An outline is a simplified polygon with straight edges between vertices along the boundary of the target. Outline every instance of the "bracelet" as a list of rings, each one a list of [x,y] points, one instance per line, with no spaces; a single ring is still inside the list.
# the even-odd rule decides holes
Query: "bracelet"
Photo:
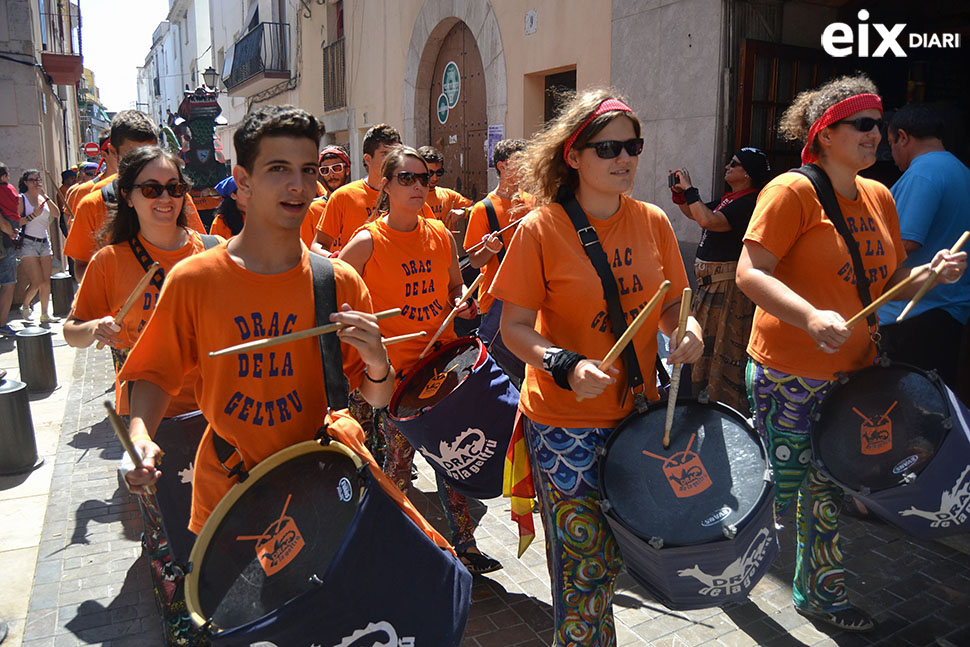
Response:
[[[700,201],[700,197],[698,189],[695,187],[691,187],[683,192],[686,200],[686,204],[690,205],[696,202]]]
[[[368,373],[366,365],[364,368],[364,377],[369,381],[377,384],[382,383],[386,381],[390,375],[392,368],[389,358],[390,357],[386,357],[387,369],[386,373],[384,377],[380,379],[375,379],[371,377]]]
[[[130,440],[133,442],[138,440],[147,439],[151,442],[152,438],[149,434],[145,433],[140,433],[142,434],[137,434],[133,436],[130,436]]]
[[[573,368],[582,360],[587,359],[584,355],[571,351],[564,350],[556,354],[552,361],[550,371],[556,384],[560,387],[566,390],[572,390],[568,380],[568,377]]]

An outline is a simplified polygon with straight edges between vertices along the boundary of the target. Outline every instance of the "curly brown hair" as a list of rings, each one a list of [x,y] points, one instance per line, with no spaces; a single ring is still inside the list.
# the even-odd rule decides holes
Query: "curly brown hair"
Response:
[[[534,195],[537,207],[554,202],[560,187],[567,186],[575,190],[579,179],[577,171],[566,164],[563,158],[564,144],[604,101],[611,98],[626,102],[617,92],[608,88],[589,88],[580,93],[566,95],[570,97],[558,115],[530,140],[527,149],[521,154],[520,177],[520,189]],[[610,111],[598,116],[589,123],[573,144],[573,148],[581,148],[615,118],[623,116],[631,120],[637,138],[641,136],[641,123],[634,113],[622,111]]]
[[[785,111],[780,120],[778,129],[780,134],[789,141],[805,142],[812,124],[819,119],[828,108],[850,97],[866,93],[879,94],[875,85],[864,73],[854,76],[843,76],[832,80],[817,88],[804,91],[798,94],[789,108]],[[813,140],[809,148],[815,155],[819,153],[817,142]]]

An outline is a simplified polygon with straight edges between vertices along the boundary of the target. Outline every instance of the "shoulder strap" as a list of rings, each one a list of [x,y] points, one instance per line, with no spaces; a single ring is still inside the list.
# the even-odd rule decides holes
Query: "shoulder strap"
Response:
[[[342,353],[336,332],[318,336],[322,359],[326,394],[329,408],[333,411],[347,408],[349,387],[343,372]],[[313,281],[314,302],[317,326],[330,324],[329,314],[337,311],[337,298],[333,266],[330,260],[314,253],[310,253],[310,262]]]
[[[205,250],[211,249],[219,244],[219,238],[214,235],[204,234],[200,234]]]
[[[823,169],[813,164],[807,164],[793,170],[807,177],[813,185],[825,214],[833,224],[838,232],[842,236],[850,254],[856,280],[856,287],[863,307],[870,305],[872,301],[869,287],[870,283],[865,274],[864,267],[858,244],[847,227],[830,180]],[[878,316],[874,313],[867,316],[867,322],[871,331],[875,332],[878,328]]]
[[[135,257],[146,272],[154,262],[154,260],[145,248],[136,235],[128,241],[131,249]],[[149,283],[160,291],[165,277],[165,272],[163,268],[159,268]]]
[[[483,201],[485,207],[489,225],[491,232],[495,233],[501,229],[493,203],[487,195]],[[497,254],[500,265],[504,260],[505,250],[504,244]]]
[[[574,195],[570,195],[561,203],[576,230],[583,248],[596,271],[600,279],[614,336],[619,339],[627,327],[619,297],[619,291],[605,252],[595,231]],[[622,354],[627,372],[628,386],[632,389],[643,385],[643,377],[633,344],[628,344]]]
[[[101,193],[105,204],[117,204],[117,179],[101,188]]]

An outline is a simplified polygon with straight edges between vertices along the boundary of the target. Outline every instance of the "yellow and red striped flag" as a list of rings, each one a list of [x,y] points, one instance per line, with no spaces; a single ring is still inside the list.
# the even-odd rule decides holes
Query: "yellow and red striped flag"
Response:
[[[511,517],[518,525],[519,535],[518,558],[522,556],[535,537],[535,528],[533,516],[533,500],[536,496],[533,482],[531,465],[529,459],[528,448],[524,435],[524,429],[521,411],[516,416],[514,431],[507,451],[504,469],[503,496],[511,499]]]

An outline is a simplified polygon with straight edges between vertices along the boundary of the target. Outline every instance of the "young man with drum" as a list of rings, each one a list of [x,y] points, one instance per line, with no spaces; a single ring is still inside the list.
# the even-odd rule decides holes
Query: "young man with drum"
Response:
[[[199,368],[199,404],[210,425],[201,442],[196,459],[190,529],[197,534],[216,505],[233,484],[216,455],[213,434],[217,434],[235,449],[247,470],[280,449],[312,438],[325,422],[327,409],[319,344],[313,337],[266,350],[209,358],[209,352],[257,338],[265,338],[315,327],[315,314],[309,252],[299,239],[299,227],[316,190],[317,149],[322,127],[312,115],[292,106],[271,106],[252,111],[234,136],[238,165],[232,170],[238,189],[247,199],[247,217],[242,231],[230,241],[180,263],[167,278],[153,316],[129,356],[120,377],[132,383],[130,436],[144,463],[126,476],[130,484],[137,487],[155,482],[160,448],[151,440],[163,412],[189,372]],[[339,331],[344,371],[349,381],[372,404],[383,407],[391,396],[394,374],[383,347],[367,288],[354,270],[340,261],[332,261],[340,312],[331,315],[331,321],[349,325]]]
[[[562,202],[572,206],[578,201],[611,264],[615,281],[621,285],[619,302],[629,324],[666,279],[673,283],[665,301],[651,313],[631,343],[644,371],[643,395],[652,400],[659,399],[654,370],[658,328],[676,340],[680,296],[688,280],[671,224],[661,209],[626,197],[631,192],[643,143],[638,118],[626,104],[609,90],[586,90],[569,102],[555,120],[533,139],[525,153],[520,185],[535,197],[537,206],[518,226],[490,292],[504,302],[501,329],[505,344],[527,364],[520,402],[545,532],[555,620],[553,645],[616,645],[612,607],[615,579],[622,563],[615,539],[600,508],[598,450],[616,427],[634,408],[634,398],[617,368],[601,371],[597,365],[617,340],[606,317],[608,309],[597,273]],[[694,362],[703,352],[700,326],[690,317],[682,343],[671,342],[671,362]]]
[[[908,269],[902,265],[906,257],[893,198],[882,184],[857,175],[876,161],[883,105],[872,82],[864,76],[838,78],[816,89],[800,93],[782,117],[780,132],[789,139],[805,141],[801,161],[817,165],[829,179],[849,234],[860,248],[863,267],[855,269],[849,249],[807,176],[790,171],[774,179],[762,190],[745,237],[737,273],[738,286],[757,304],[748,351],[747,383],[757,430],[767,440],[776,483],[776,513],[781,516],[798,492],[796,566],[793,595],[797,612],[849,631],[866,631],[874,626],[869,615],[849,603],[838,539],[838,517],[843,504],[842,489],[811,465],[810,414],[828,394],[838,375],[872,365],[877,351],[865,325],[849,329],[845,321],[863,308],[855,271],[867,276],[872,300],[915,273],[925,271],[926,265]],[[966,266],[966,253],[950,254],[945,249],[936,253],[933,264],[943,263],[940,280],[949,284],[959,279]],[[923,281],[915,281],[897,295],[899,299],[912,297]]]
[[[428,335],[390,346],[388,350],[392,362],[402,374],[411,371],[428,342],[457,304],[464,289],[457,259],[457,243],[440,220],[421,216],[430,182],[428,166],[414,148],[399,146],[390,150],[384,160],[377,203],[377,219],[361,228],[341,251],[340,258],[355,268],[368,286],[376,308],[402,307],[402,316],[382,321],[381,326],[386,337],[425,331]],[[452,534],[452,541],[466,568],[475,575],[500,569],[502,564],[478,550],[474,536],[475,525],[468,511],[467,499],[438,478],[438,491]],[[386,439],[385,472],[406,493],[411,481],[411,467],[415,450],[385,413],[378,416]],[[476,315],[476,306],[462,303],[457,316],[470,318]],[[457,339],[450,325],[439,338],[443,342]]]

